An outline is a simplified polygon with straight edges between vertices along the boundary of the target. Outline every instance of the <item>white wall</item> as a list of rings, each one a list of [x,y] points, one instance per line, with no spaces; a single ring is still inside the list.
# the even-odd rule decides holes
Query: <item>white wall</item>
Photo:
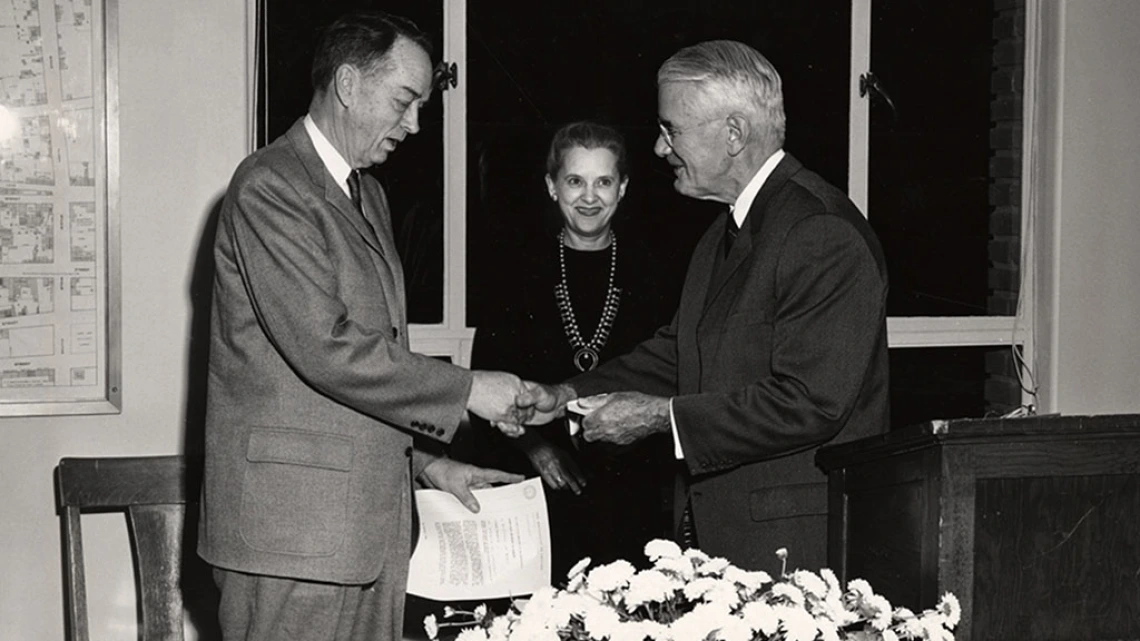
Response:
[[[237,163],[247,153],[246,2],[230,0],[119,0],[121,203],[123,413],[116,416],[0,418],[0,641],[63,639],[59,525],[54,509],[52,470],[60,457],[139,455],[178,453],[183,446],[190,315],[189,280],[202,227]],[[89,596],[93,639],[136,640],[134,592],[122,517],[100,516],[84,520],[88,549]]]
[[[1140,161],[1140,65],[1140,2],[1129,0],[1043,0],[1043,17],[1046,22],[1041,88],[1048,101],[1040,139],[1047,166],[1040,188],[1042,203],[1041,303],[1038,341],[1043,379],[1046,384],[1044,409],[1069,414],[1140,413],[1140,285]]]

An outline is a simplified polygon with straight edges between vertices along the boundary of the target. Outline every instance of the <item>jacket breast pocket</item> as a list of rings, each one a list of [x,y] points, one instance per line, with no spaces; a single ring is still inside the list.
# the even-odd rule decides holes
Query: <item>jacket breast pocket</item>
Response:
[[[341,545],[347,528],[348,496],[353,460],[353,441],[348,438],[303,430],[264,428],[256,428],[251,431],[246,457],[240,520],[242,537],[251,547],[260,551],[311,556],[333,555]]]

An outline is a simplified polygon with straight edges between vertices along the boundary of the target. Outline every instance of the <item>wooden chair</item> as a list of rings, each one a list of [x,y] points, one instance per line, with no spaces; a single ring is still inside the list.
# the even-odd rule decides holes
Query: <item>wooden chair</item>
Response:
[[[201,478],[201,459],[178,456],[129,458],[62,458],[56,470],[57,504],[62,520],[62,526],[67,638],[73,641],[89,640],[83,549],[80,516],[83,512],[124,512],[127,519],[140,603],[140,641],[183,640],[183,613],[182,572],[184,528],[187,504],[197,505]]]

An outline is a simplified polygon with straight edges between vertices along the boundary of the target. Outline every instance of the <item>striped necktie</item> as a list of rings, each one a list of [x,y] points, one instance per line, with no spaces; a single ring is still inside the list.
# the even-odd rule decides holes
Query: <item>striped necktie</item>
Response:
[[[733,212],[729,210],[725,231],[724,240],[724,255],[726,258],[729,254],[732,246],[740,230],[740,229],[736,222]]]
[[[357,211],[363,213],[360,189],[360,180],[359,171],[355,169],[351,171],[346,180],[349,190],[351,199]]]

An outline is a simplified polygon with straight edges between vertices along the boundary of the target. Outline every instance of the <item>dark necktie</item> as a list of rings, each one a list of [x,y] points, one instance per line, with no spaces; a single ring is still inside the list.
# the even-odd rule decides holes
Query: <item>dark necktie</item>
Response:
[[[724,240],[724,254],[726,258],[729,254],[732,246],[738,234],[740,229],[736,222],[731,209],[728,213],[728,219],[726,224]]]
[[[348,185],[351,199],[357,211],[363,213],[360,189],[360,182],[359,171],[355,170],[351,171],[346,180]]]

